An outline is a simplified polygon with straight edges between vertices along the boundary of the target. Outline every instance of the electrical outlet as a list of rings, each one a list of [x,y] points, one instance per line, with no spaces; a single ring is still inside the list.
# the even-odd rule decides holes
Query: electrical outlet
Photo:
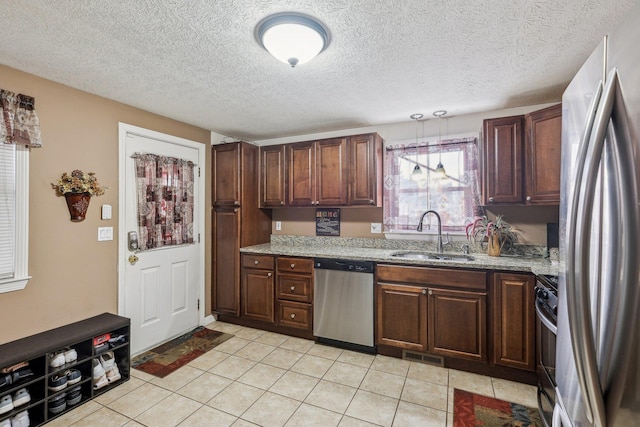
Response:
[[[370,225],[372,234],[380,234],[382,231],[381,223],[371,223]]]
[[[276,231],[281,231],[282,227],[281,221],[276,221],[275,223],[275,227]]]

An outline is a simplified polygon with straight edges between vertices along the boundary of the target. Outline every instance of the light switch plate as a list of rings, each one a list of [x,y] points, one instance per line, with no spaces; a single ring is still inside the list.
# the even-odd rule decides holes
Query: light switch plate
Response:
[[[102,205],[101,213],[101,217],[103,220],[107,220],[112,218],[112,206],[108,204],[103,204],[105,205]]]
[[[98,227],[98,241],[109,241],[113,240],[113,227]]]
[[[381,223],[371,223],[370,228],[371,226],[371,233],[374,234],[380,234],[382,231]]]
[[[277,231],[281,231],[282,227],[281,221],[276,221],[275,224],[275,230]]]

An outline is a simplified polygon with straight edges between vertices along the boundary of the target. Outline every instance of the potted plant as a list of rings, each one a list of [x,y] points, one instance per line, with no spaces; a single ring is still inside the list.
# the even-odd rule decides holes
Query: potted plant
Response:
[[[511,225],[505,221],[502,215],[499,215],[492,221],[486,215],[477,218],[466,226],[466,231],[467,239],[474,244],[482,246],[482,242],[487,242],[487,254],[493,256],[500,256],[503,247],[509,247],[518,240],[517,230]]]
[[[64,196],[70,213],[71,221],[78,222],[84,220],[89,204],[91,196],[99,196],[104,194],[108,187],[102,186],[93,172],[86,173],[79,170],[75,170],[70,174],[65,173],[54,183],[50,183],[55,190],[58,196]]]

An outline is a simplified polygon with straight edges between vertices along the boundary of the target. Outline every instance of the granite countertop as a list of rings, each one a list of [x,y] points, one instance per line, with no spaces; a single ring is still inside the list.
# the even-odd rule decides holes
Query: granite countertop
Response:
[[[247,253],[307,257],[336,258],[372,261],[379,263],[388,263],[408,265],[439,267],[451,267],[532,273],[538,275],[558,275],[558,262],[539,256],[525,256],[527,255],[494,257],[481,253],[471,253],[472,260],[432,260],[399,258],[391,255],[400,251],[414,251],[437,252],[428,245],[422,242],[416,247],[415,242],[407,243],[407,241],[389,244],[383,239],[339,239],[333,238],[325,239],[314,237],[309,238],[295,237],[272,236],[271,243],[240,248],[240,252]],[[454,255],[460,255],[461,251],[450,251]]]

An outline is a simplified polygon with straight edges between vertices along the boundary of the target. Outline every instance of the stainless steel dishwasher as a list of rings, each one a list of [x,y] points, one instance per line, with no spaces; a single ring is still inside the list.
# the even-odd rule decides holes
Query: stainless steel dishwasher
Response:
[[[316,258],[314,262],[314,321],[313,331],[317,341],[365,352],[375,352],[374,339],[374,282],[373,278],[374,262]]]

